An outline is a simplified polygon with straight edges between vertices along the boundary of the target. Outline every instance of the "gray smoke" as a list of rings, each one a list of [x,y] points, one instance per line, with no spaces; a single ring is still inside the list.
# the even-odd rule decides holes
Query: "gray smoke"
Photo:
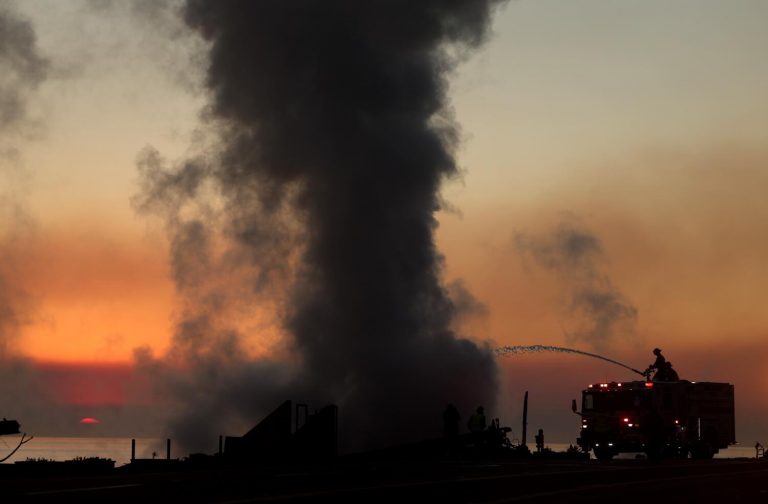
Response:
[[[37,52],[35,33],[30,23],[21,17],[6,3],[0,3],[0,134],[6,136],[11,131],[22,127],[29,118],[27,102],[32,93],[46,77],[49,67],[48,61]]]
[[[483,330],[487,330],[486,324],[490,313],[486,304],[476,298],[468,288],[462,279],[456,279],[447,284],[446,288],[449,298],[454,310],[453,315],[453,327],[456,332],[461,332],[465,331],[471,333],[478,330],[478,326]]]
[[[36,304],[32,295],[25,290],[19,267],[22,260],[28,256],[33,235],[31,218],[25,209],[21,187],[24,175],[21,171],[16,141],[27,134],[33,122],[29,113],[29,103],[35,90],[45,80],[49,66],[47,60],[39,54],[32,25],[18,14],[9,3],[3,1],[0,5],[0,416],[22,419],[31,415],[41,416],[46,407],[45,389],[31,363],[19,355],[16,345],[21,329],[34,320]]]
[[[3,151],[0,157],[0,176],[4,180],[0,192],[0,360],[7,358],[13,341],[17,337],[19,328],[29,320],[30,306],[31,301],[17,277],[16,261],[23,252],[23,243],[29,223],[29,219],[16,188],[19,170],[12,143],[15,136],[23,132],[29,121],[27,102],[34,91],[45,78],[48,70],[48,62],[38,53],[34,30],[29,22],[21,17],[7,3],[0,3],[0,147]]]
[[[567,298],[566,307],[570,321],[575,326],[565,332],[569,342],[582,342],[603,351],[619,338],[633,335],[638,311],[631,303],[614,285],[605,271],[606,258],[599,238],[572,219],[564,219],[548,233],[536,236],[517,232],[514,239],[517,250],[525,257],[531,257],[542,267],[555,273],[565,289]]]
[[[190,159],[176,166],[170,166],[155,149],[148,148],[138,157],[141,191],[131,202],[140,213],[163,217],[170,242],[170,268],[180,305],[170,351],[158,358],[145,348],[135,351],[135,362],[141,373],[149,376],[170,416],[165,422],[176,442],[190,451],[212,451],[219,434],[240,434],[296,390],[287,386],[292,380],[290,367],[277,362],[249,359],[242,327],[237,324],[247,312],[263,307],[274,290],[268,288],[266,279],[276,276],[266,262],[269,257],[289,257],[278,253],[277,242],[262,241],[270,254],[245,253],[241,240],[233,239],[235,208],[230,211],[211,201],[220,198],[210,197],[212,173],[209,162],[202,157]],[[256,255],[263,258],[260,264],[252,263]]]
[[[496,366],[491,348],[457,335],[453,329],[458,307],[441,281],[442,260],[433,243],[441,182],[458,173],[453,156],[459,134],[447,107],[448,76],[462,57],[485,41],[496,0],[372,0],[213,2],[190,0],[185,7],[186,22],[208,42],[211,52],[206,81],[210,96],[209,125],[219,133],[218,146],[195,163],[156,169],[144,161],[144,190],[136,202],[139,208],[155,210],[163,205],[172,243],[174,278],[190,308],[180,319],[171,353],[197,356],[198,369],[223,358],[229,365],[225,374],[206,381],[210,394],[193,389],[194,377],[185,382],[192,397],[174,423],[178,428],[205,423],[205,413],[221,405],[240,418],[291,396],[317,403],[334,402],[340,405],[341,433],[346,448],[363,448],[440,434],[440,413],[449,401],[468,413],[480,403],[492,410],[497,389]],[[239,357],[244,331],[231,328],[229,288],[210,284],[210,271],[222,269],[250,283],[234,301],[275,299],[280,325],[289,337],[282,360],[250,362]]]
[[[184,7],[184,0],[85,0],[80,16],[84,18],[94,16],[103,26],[110,26],[121,35],[129,33],[132,37],[119,41],[119,58],[115,58],[115,49],[110,47],[110,42],[95,45],[90,39],[81,41],[79,50],[73,51],[77,58],[70,64],[76,68],[86,63],[85,58],[95,56],[115,65],[100,68],[92,71],[125,71],[126,68],[154,66],[161,69],[165,78],[193,93],[201,92],[198,72],[205,59],[201,41],[189,30],[180,14]]]
[[[14,269],[16,258],[17,250],[10,250],[11,246],[6,243],[0,243],[0,365],[14,354],[14,347],[19,334],[19,329],[30,322],[33,303],[28,293],[19,286],[19,280]],[[5,241],[7,237],[0,238]]]

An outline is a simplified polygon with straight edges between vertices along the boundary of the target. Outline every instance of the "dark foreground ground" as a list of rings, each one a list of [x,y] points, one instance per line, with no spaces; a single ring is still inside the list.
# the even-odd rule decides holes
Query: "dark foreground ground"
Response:
[[[224,503],[273,502],[415,502],[462,503],[481,502],[504,503],[528,502],[533,503],[609,503],[614,504],[658,502],[691,503],[768,502],[768,462],[751,460],[668,461],[618,460],[607,463],[584,461],[527,460],[523,461],[452,461],[407,462],[343,461],[320,465],[284,468],[213,468],[190,470],[147,468],[141,472],[119,470],[98,476],[25,476],[0,473],[0,502],[201,502]]]

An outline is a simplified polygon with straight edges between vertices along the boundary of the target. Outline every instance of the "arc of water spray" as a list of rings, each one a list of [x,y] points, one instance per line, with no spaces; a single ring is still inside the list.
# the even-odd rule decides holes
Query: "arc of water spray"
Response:
[[[495,349],[494,352],[496,355],[503,356],[512,354],[545,352],[568,353],[578,354],[603,360],[612,363],[630,370],[643,376],[646,376],[643,372],[617,361],[600,355],[564,347],[541,345],[531,345],[527,346],[506,346]]]

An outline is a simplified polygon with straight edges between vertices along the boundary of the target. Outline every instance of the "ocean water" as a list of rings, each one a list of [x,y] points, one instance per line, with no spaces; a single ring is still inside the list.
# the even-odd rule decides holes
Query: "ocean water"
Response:
[[[131,438],[113,437],[35,437],[29,442],[25,444],[11,457],[4,463],[11,463],[28,459],[44,459],[60,461],[69,460],[78,457],[86,458],[91,457],[107,458],[115,461],[117,466],[129,463],[131,456]],[[136,458],[151,458],[155,456],[161,458],[166,457],[166,443],[165,439],[143,438],[136,438]],[[755,450],[753,446],[747,446],[735,445],[717,454],[714,458],[755,458]],[[19,440],[19,436],[1,436],[0,441],[0,458],[3,458],[15,448]],[[547,443],[547,447],[555,451],[564,451],[569,447],[569,443]],[[178,458],[187,454],[174,453],[172,448],[171,458]],[[623,454],[616,458],[634,458],[635,454]],[[528,445],[532,448],[536,445]]]
[[[29,459],[44,459],[60,461],[69,460],[78,457],[88,458],[93,457],[107,458],[115,461],[117,466],[129,463],[131,458],[131,438],[113,437],[35,437],[30,441],[22,445],[16,453],[4,463],[12,463]],[[165,440],[159,439],[136,438],[136,458],[152,458],[154,452],[157,457],[165,457],[166,453]],[[0,458],[3,458],[15,448],[20,440],[20,436],[2,436],[0,440]],[[180,455],[171,453],[172,457],[176,458]]]

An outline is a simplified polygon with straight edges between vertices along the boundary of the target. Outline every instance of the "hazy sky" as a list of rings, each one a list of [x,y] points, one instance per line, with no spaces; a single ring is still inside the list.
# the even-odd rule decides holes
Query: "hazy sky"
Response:
[[[759,364],[733,378],[744,356],[767,358],[768,318],[768,116],[768,3],[761,0],[621,0],[514,0],[497,14],[491,43],[464,63],[452,81],[451,97],[464,136],[458,156],[464,176],[445,185],[438,240],[445,257],[447,283],[459,279],[485,308],[465,322],[467,332],[500,345],[527,344],[570,345],[619,357],[639,368],[651,361],[650,349],[660,345],[685,377],[729,381],[764,398],[768,395],[768,373]],[[129,201],[138,191],[136,160],[146,146],[156,147],[168,160],[179,159],[195,145],[203,100],[196,62],[204,57],[203,46],[163,11],[147,17],[148,3],[24,0],[15,6],[32,21],[41,54],[51,62],[48,78],[30,95],[30,126],[9,139],[18,153],[0,160],[3,183],[2,227],[16,277],[33,309],[14,342],[19,353],[44,361],[129,361],[136,347],[148,345],[160,353],[167,347],[177,306],[168,271],[167,247],[161,222],[137,214]],[[248,336],[254,352],[268,352],[276,329],[269,327]],[[524,365],[511,372],[516,382],[549,383],[553,380]],[[591,244],[585,255],[562,257],[564,239],[576,236]],[[555,367],[586,377],[585,363],[558,356]],[[585,293],[609,302],[584,305]],[[760,399],[759,412],[768,410],[766,399]],[[584,382],[565,392],[574,396]]]

